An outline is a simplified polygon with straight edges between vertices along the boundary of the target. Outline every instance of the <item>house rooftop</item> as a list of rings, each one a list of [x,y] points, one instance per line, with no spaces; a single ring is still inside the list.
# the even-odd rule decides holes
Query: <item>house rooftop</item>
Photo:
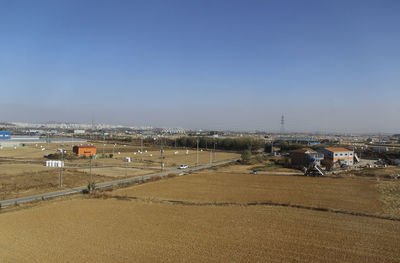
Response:
[[[329,148],[324,148],[327,150],[333,152],[351,152],[353,151],[343,147],[327,147]]]

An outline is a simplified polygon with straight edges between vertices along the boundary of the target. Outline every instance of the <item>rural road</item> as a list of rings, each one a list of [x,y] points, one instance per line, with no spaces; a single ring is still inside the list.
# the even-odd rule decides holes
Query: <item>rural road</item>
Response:
[[[164,177],[171,173],[182,173],[182,172],[186,174],[191,172],[210,168],[216,166],[223,165],[235,162],[240,159],[233,159],[217,162],[212,164],[208,164],[194,167],[190,167],[184,170],[175,169],[171,169],[164,172],[157,173],[136,177],[107,182],[96,184],[96,189],[109,187],[122,184],[138,182],[138,181],[147,180],[154,176],[159,177]],[[86,186],[82,186],[80,187],[72,188],[64,190],[53,192],[46,193],[30,196],[11,199],[0,201],[0,207],[2,207],[26,203],[58,197],[63,196],[80,193],[88,187]]]

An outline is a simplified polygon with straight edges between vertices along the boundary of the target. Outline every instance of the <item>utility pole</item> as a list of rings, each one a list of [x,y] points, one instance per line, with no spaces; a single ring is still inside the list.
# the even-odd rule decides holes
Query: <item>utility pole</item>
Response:
[[[92,187],[93,180],[92,179],[92,155],[90,155],[90,187]]]
[[[214,159],[213,157],[215,163],[216,159],[216,143],[214,140]]]
[[[143,138],[141,138],[141,162],[143,162]]]
[[[61,148],[62,152],[61,152],[62,154],[60,166],[59,175],[59,187],[62,187],[62,179],[63,163],[63,158],[64,150],[62,149]]]
[[[210,149],[210,164],[212,164],[212,149]]]
[[[196,166],[200,165],[199,164],[199,138],[197,138],[197,144],[196,159]]]
[[[125,172],[125,177],[127,178],[128,177],[127,172],[128,166],[128,162],[126,159],[126,165],[125,169],[126,167]]]
[[[164,157],[163,155],[164,151],[163,146],[162,136],[161,138],[161,151],[160,149],[161,155],[161,171],[163,171],[164,167]]]
[[[105,134],[103,130],[103,149],[102,164],[102,179],[104,183],[104,166],[105,150]]]
[[[274,151],[273,148],[273,141],[271,141],[271,154],[272,156]]]
[[[103,131],[103,157],[104,159],[105,149],[105,134]]]

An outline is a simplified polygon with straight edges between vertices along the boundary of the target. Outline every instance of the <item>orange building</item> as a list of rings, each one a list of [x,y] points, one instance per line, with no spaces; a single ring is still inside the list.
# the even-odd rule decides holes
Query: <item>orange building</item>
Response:
[[[96,156],[96,147],[94,146],[74,146],[72,151],[80,157],[84,156],[88,157],[92,156]]]

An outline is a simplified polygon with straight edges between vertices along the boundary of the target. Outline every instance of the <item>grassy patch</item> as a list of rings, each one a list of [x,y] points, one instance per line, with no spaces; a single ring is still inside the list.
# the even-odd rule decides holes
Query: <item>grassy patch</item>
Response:
[[[268,164],[256,166],[252,167],[251,169],[261,170],[271,168],[282,168],[283,166],[283,165],[272,163],[268,163]]]
[[[377,188],[381,195],[380,200],[385,204],[384,209],[385,213],[397,218],[400,218],[400,181],[396,180],[392,180],[390,181],[381,181],[377,184]]]

